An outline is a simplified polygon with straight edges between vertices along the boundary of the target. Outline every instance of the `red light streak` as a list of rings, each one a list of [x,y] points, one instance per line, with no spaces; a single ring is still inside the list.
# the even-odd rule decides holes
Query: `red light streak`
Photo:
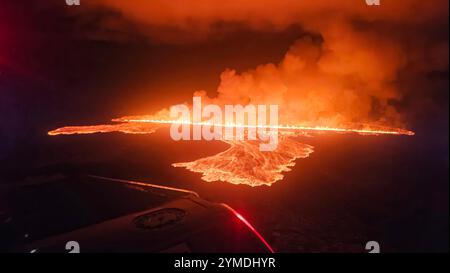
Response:
[[[229,205],[222,203],[221,205],[228,209],[231,212],[242,222],[256,235],[259,240],[263,242],[264,245],[268,248],[271,253],[275,253],[271,246],[268,243],[264,238],[244,217],[231,207]]]

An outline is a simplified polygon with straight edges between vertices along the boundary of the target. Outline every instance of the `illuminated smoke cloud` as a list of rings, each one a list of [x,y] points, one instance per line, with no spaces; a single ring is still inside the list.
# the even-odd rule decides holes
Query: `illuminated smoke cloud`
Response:
[[[202,96],[202,100],[220,105],[229,104],[279,104],[280,124],[350,128],[369,126],[408,127],[405,116],[415,109],[400,110],[396,105],[417,90],[411,90],[416,86],[429,86],[433,83],[425,76],[435,71],[448,71],[448,38],[434,34],[448,27],[448,0],[425,1],[417,0],[386,0],[378,7],[368,7],[363,0],[345,1],[316,0],[312,1],[284,0],[248,1],[222,1],[194,0],[190,1],[142,0],[129,1],[111,0],[89,1],[92,11],[105,10],[112,11],[113,16],[104,17],[100,26],[93,34],[103,38],[126,39],[126,35],[119,35],[132,29],[154,41],[166,43],[189,43],[212,39],[237,27],[259,31],[278,31],[292,25],[299,25],[305,32],[290,48],[279,62],[263,64],[253,69],[239,73],[230,68],[221,74],[216,98],[208,98],[205,91],[197,91],[193,95]],[[190,162],[174,163],[174,167],[184,167],[194,172],[202,173],[205,181],[224,181],[236,184],[259,185],[270,185],[284,177],[281,173],[293,166],[295,159],[307,157],[312,151],[312,147],[298,142],[290,136],[284,136],[275,152],[261,153],[254,142],[230,142],[230,148],[222,153]],[[151,133],[154,129],[141,124],[136,126],[119,124],[114,127],[96,127],[100,129],[135,133],[147,130]],[[81,133],[92,133],[92,127],[81,128]],[[409,84],[407,89],[400,84],[406,78]],[[75,133],[69,126],[63,132]],[[114,121],[127,122],[126,117]],[[112,38],[108,33],[114,33]]]
[[[262,31],[277,31],[296,24],[310,33],[298,39],[279,63],[261,65],[255,69],[238,74],[232,69],[223,72],[215,104],[231,103],[280,104],[280,123],[291,122],[320,125],[345,126],[349,123],[376,123],[382,125],[405,126],[405,117],[394,105],[411,91],[399,89],[397,82],[399,73],[406,70],[424,74],[431,71],[448,69],[448,52],[448,40],[437,39],[429,34],[446,23],[448,16],[448,0],[425,1],[417,0],[400,0],[382,1],[381,6],[367,6],[364,0],[342,1],[300,1],[296,0],[230,1],[188,0],[184,1],[146,0],[125,1],[115,0],[98,0],[87,3],[94,10],[110,10],[117,15],[104,17],[98,33],[128,33],[131,28],[156,41],[180,43],[211,39],[237,27]],[[235,26],[229,29],[226,24]]]

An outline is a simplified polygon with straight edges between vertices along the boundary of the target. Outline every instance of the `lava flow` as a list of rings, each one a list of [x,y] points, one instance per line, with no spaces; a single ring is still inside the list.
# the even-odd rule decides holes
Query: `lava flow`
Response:
[[[313,147],[296,141],[297,136],[331,132],[338,133],[355,133],[363,135],[414,135],[414,132],[402,129],[371,126],[361,126],[353,128],[341,128],[283,125],[278,125],[279,135],[279,143],[277,149],[271,152],[263,152],[259,150],[258,141],[223,141],[231,146],[223,152],[190,162],[174,163],[173,167],[183,167],[193,172],[202,173],[202,179],[208,182],[219,181],[252,186],[270,185],[284,178],[282,172],[290,171],[295,165],[295,160],[299,158],[307,158],[313,151]],[[198,124],[190,121],[173,120],[161,118],[161,114],[153,116],[135,116],[113,119],[116,124],[85,126],[75,126],[63,127],[49,132],[48,134],[53,136],[58,135],[84,134],[118,132],[130,134],[151,134],[164,125],[186,123],[194,126],[211,123],[203,122]],[[233,125],[235,126],[250,127],[247,125]],[[230,126],[230,125],[219,124],[218,126]]]

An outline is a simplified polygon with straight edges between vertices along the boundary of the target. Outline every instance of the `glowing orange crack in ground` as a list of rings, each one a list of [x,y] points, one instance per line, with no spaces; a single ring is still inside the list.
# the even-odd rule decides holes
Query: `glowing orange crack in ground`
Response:
[[[287,130],[310,131],[338,132],[349,133],[370,134],[401,135],[415,135],[415,132],[403,129],[396,129],[392,128],[389,130],[363,129],[340,128],[330,127],[315,126],[315,127],[310,126],[288,125],[279,125],[275,126],[267,125],[225,124],[219,124],[206,121],[202,122],[196,122],[180,120],[169,120],[147,119],[114,119],[113,121],[119,122],[138,123],[170,124],[182,124],[196,126],[201,126],[206,125],[210,126],[229,127],[252,128],[264,128],[268,129],[272,128],[276,128],[280,130]]]
[[[313,147],[296,141],[293,137],[306,133],[334,132],[339,133],[356,133],[366,135],[414,135],[414,132],[408,130],[376,126],[379,129],[366,129],[375,126],[371,125],[362,129],[351,128],[313,127],[294,125],[279,125],[275,127],[281,131],[278,148],[271,152],[260,152],[256,141],[223,141],[231,146],[224,151],[215,155],[198,159],[191,162],[183,162],[171,164],[175,167],[183,167],[193,172],[202,173],[202,180],[209,182],[222,181],[234,184],[243,184],[254,187],[264,185],[268,186],[284,178],[282,172],[290,171],[295,164],[295,159],[308,157],[313,151]],[[270,128],[266,125],[255,126],[247,125],[225,124],[214,124],[208,121],[194,123],[188,120],[178,120],[143,118],[129,118],[125,117],[112,120],[118,124],[87,126],[75,126],[63,127],[49,132],[50,135],[90,134],[95,133],[120,132],[130,134],[150,134],[156,131],[161,125],[170,124],[207,125],[211,126],[215,125],[225,127]]]

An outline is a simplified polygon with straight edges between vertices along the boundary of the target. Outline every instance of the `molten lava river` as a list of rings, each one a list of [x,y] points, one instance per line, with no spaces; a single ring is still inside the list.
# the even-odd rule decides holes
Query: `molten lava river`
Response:
[[[406,130],[386,127],[362,125],[342,128],[289,125],[278,125],[278,147],[273,151],[259,151],[259,141],[254,140],[234,141],[222,141],[231,146],[226,150],[214,155],[187,162],[173,163],[172,167],[182,167],[194,172],[201,173],[203,180],[208,182],[221,181],[236,184],[242,184],[252,186],[270,185],[283,179],[283,172],[289,172],[295,165],[296,158],[307,158],[313,151],[313,147],[297,140],[299,136],[312,137],[316,134],[331,132],[346,134],[375,135],[414,135],[414,132]],[[128,134],[152,134],[164,125],[176,123],[191,123],[178,120],[171,120],[160,113],[153,116],[131,116],[114,119],[112,124],[87,126],[72,126],[64,127],[48,132],[49,136],[63,135],[120,132]]]

